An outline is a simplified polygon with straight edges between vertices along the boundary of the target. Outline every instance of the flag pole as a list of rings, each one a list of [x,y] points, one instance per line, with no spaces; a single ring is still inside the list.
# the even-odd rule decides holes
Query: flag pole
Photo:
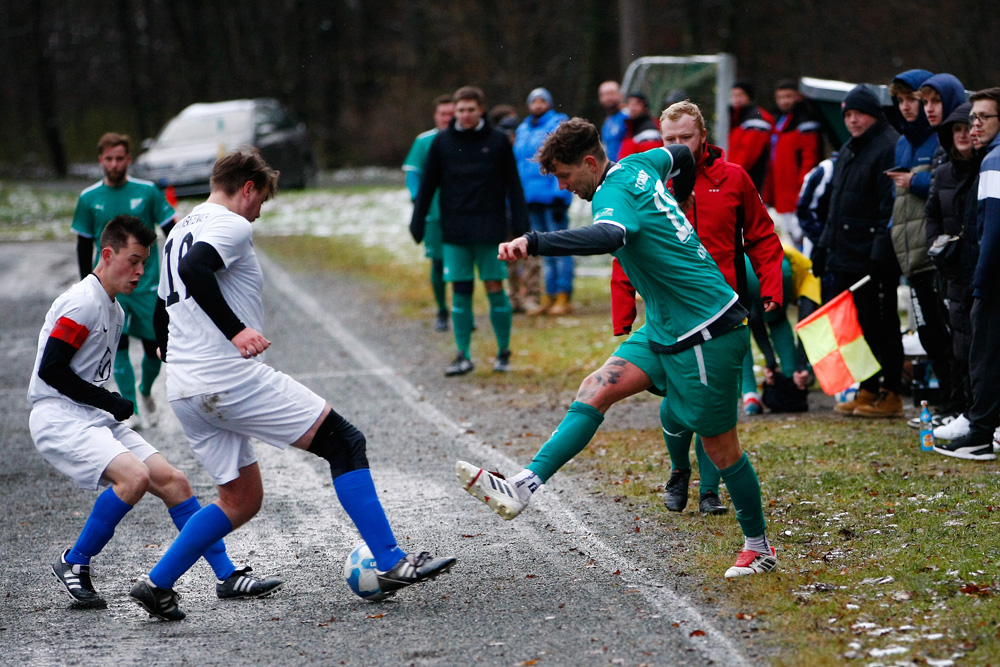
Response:
[[[867,283],[871,280],[871,276],[869,275],[864,276],[864,277],[849,288],[849,291],[853,293],[853,292]]]

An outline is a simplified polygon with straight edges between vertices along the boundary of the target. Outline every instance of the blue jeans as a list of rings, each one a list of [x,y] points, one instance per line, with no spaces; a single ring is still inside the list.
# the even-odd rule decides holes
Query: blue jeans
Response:
[[[573,290],[574,260],[572,256],[544,257],[545,287],[546,293],[550,295],[561,293],[571,294]],[[532,231],[549,232],[568,229],[568,207],[560,202],[549,205],[539,204],[527,204]]]

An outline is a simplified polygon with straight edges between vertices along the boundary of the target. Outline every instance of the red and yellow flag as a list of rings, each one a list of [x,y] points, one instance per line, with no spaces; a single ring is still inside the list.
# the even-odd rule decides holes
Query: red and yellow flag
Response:
[[[821,387],[826,394],[833,395],[848,388],[853,384],[869,378],[881,370],[880,365],[866,342],[858,318],[851,287],[839,295],[799,323],[795,327]]]

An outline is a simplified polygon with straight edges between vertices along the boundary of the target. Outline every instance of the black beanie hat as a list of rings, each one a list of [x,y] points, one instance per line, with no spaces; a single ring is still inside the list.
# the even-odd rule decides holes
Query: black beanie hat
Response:
[[[737,79],[734,83],[732,87],[734,88],[738,88],[744,91],[751,100],[755,100],[755,92],[754,87],[750,81],[746,79]]]
[[[880,104],[876,96],[864,84],[859,84],[852,89],[845,97],[841,105],[842,114],[846,114],[848,110],[853,109],[880,119],[884,115]]]

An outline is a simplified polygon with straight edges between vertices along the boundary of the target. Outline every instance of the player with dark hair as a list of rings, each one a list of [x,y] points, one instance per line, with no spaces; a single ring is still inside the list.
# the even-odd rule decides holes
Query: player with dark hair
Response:
[[[219,498],[195,514],[153,569],[133,586],[130,596],[153,616],[172,621],[185,618],[173,586],[208,547],[257,515],[264,497],[261,473],[250,442],[253,437],[282,449],[293,446],[328,460],[337,496],[374,556],[379,584],[384,594],[437,576],[453,566],[455,558],[431,558],[428,553],[406,554],[397,544],[376,492],[367,461],[365,436],[318,395],[286,375],[261,362],[270,342],[263,334],[262,271],[253,247],[252,222],[260,216],[261,207],[276,191],[279,174],[268,166],[257,149],[230,151],[218,160],[212,172],[210,197],[176,225],[165,245],[159,292],[157,331],[161,349],[166,349],[168,398],[193,449],[218,486]]]
[[[95,268],[98,258],[94,255],[94,241],[99,239],[106,223],[117,215],[136,216],[153,231],[160,227],[167,236],[173,224],[175,213],[163,194],[152,182],[130,177],[127,172],[131,163],[130,140],[127,135],[110,132],[103,134],[98,143],[98,157],[105,176],[100,181],[82,191],[74,213],[72,229],[77,235],[77,256],[81,280]],[[157,355],[153,319],[159,270],[159,253],[154,236],[145,274],[133,293],[120,295],[118,300],[125,312],[125,323],[114,363],[115,381],[124,398],[141,407],[129,420],[128,425],[138,428],[144,424],[140,414],[149,419],[154,417],[156,407],[151,396],[152,385],[160,371],[160,360]],[[129,336],[139,337],[143,346],[138,402],[135,375],[128,353]]]
[[[29,427],[38,451],[58,470],[84,488],[96,490],[102,485],[111,485],[98,498],[76,543],[52,565],[52,571],[78,606],[103,609],[107,604],[92,586],[90,562],[112,538],[116,526],[148,490],[163,500],[179,530],[200,507],[185,476],[139,435],[120,422],[133,414],[132,402],[105,389],[125,317],[117,297],[133,292],[140,283],[156,232],[134,216],[116,216],[102,230],[97,268],[59,297],[50,308],[39,336],[37,356],[27,395],[32,404]],[[280,588],[280,580],[260,581],[248,575],[249,568],[236,569],[228,557],[223,543],[217,540],[204,554],[218,577],[217,594],[220,598],[260,597]]]
[[[505,519],[515,518],[527,505],[531,493],[588,444],[603,420],[605,411],[635,384],[650,383],[665,392],[660,419],[700,434],[707,453],[726,483],[745,537],[744,547],[726,578],[765,573],[776,567],[776,556],[766,537],[759,482],[748,457],[741,451],[736,431],[741,364],[749,343],[744,308],[688,222],[677,201],[689,202],[695,179],[695,164],[689,147],[679,143],[629,156],[616,164],[608,161],[595,126],[578,117],[558,127],[538,152],[542,168],[558,178],[560,186],[593,203],[594,225],[578,229],[548,233],[531,232],[499,247],[499,257],[508,262],[527,255],[614,254],[646,304],[646,321],[599,370],[584,381],[566,417],[527,467],[509,481],[459,460],[455,470],[467,491],[484,502]],[[673,179],[674,195],[666,190],[664,183]]]

